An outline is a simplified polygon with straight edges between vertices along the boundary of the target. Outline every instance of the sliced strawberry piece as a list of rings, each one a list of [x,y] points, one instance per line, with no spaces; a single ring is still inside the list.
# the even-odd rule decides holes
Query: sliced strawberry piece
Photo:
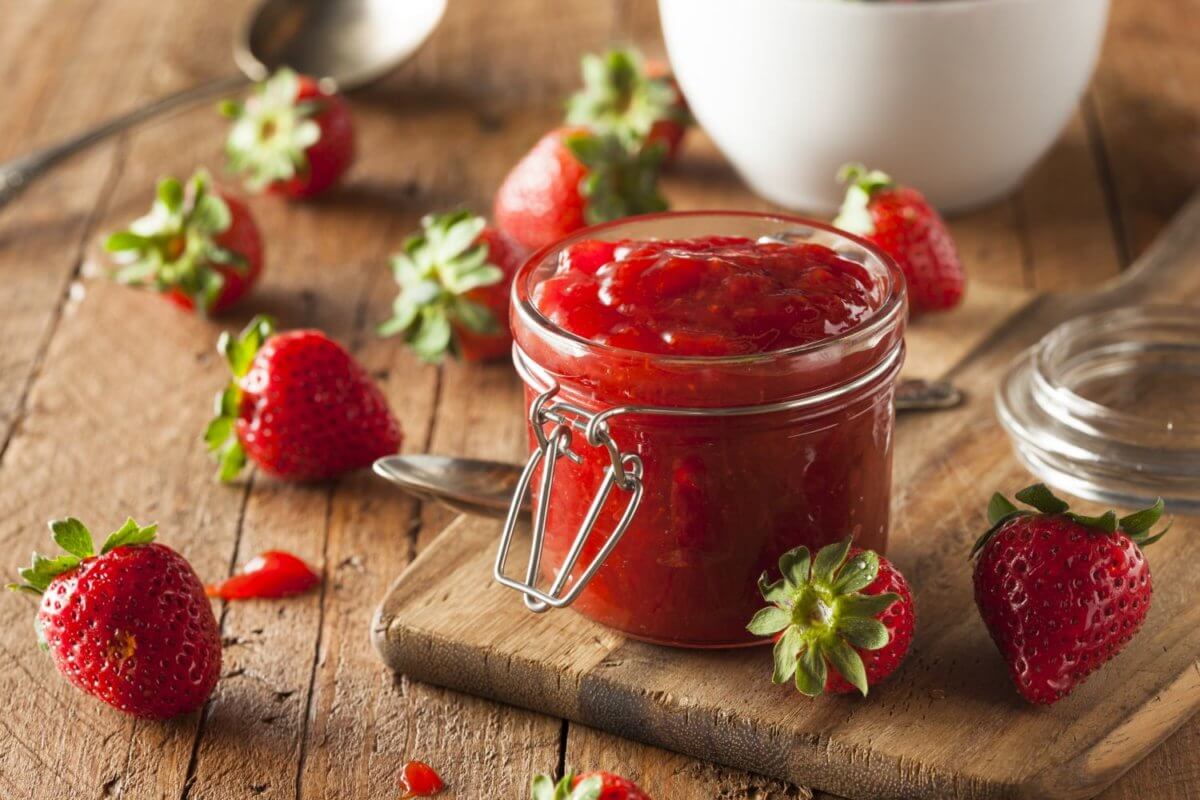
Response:
[[[219,584],[205,587],[209,596],[229,600],[265,598],[281,598],[306,592],[320,583],[320,576],[300,558],[284,551],[272,550],[258,555],[245,564],[239,573],[228,578]]]
[[[211,187],[209,175],[202,170],[195,173],[185,185],[171,176],[159,181],[155,202],[149,214],[134,221],[127,230],[110,235],[104,245],[118,265],[113,277],[119,282],[154,289],[185,309],[208,313],[222,312],[240,299],[258,280],[263,264],[263,248],[260,233],[247,207],[229,193]]]
[[[394,303],[393,317],[377,328],[381,336],[402,335],[423,360],[439,362],[447,352],[475,362],[509,357],[512,338],[508,323],[509,295],[513,276],[525,257],[525,251],[505,234],[486,225],[484,219],[467,211],[424,217],[421,232],[405,241],[402,251],[392,258],[392,270],[401,290]]]
[[[355,161],[356,147],[353,120],[347,103],[341,95],[324,90],[318,81],[284,68],[259,85],[245,104],[225,100],[220,107],[223,114],[234,121],[225,147],[231,171],[244,175],[247,189],[254,192],[266,191],[300,199],[314,197],[337,183]]]

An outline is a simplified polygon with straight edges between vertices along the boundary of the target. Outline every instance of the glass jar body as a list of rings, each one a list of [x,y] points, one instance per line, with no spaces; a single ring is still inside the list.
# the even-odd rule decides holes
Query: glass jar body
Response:
[[[764,571],[775,572],[779,555],[802,544],[813,550],[851,535],[859,546],[883,552],[887,543],[894,414],[890,379],[838,408],[813,414],[778,412],[743,418],[687,418],[622,416],[611,425],[611,435],[622,452],[636,452],[642,460],[644,493],[639,508],[622,539],[572,606],[583,615],[633,637],[662,644],[725,647],[756,642],[744,627],[762,602],[755,582]],[[564,559],[610,463],[607,450],[575,444],[583,463],[560,459],[550,493],[543,561],[546,580]],[[622,513],[625,497],[615,491],[583,548],[580,563],[590,563]],[[527,387],[527,401],[532,403],[538,392]],[[537,444],[531,427],[530,445]]]
[[[775,573],[779,555],[802,544],[814,550],[852,535],[859,547],[886,550],[890,497],[895,381],[903,359],[904,284],[893,264],[868,245],[825,227],[792,218],[734,214],[681,214],[647,219],[588,232],[590,236],[684,238],[689,232],[798,238],[837,247],[867,263],[880,280],[879,307],[868,321],[850,332],[810,346],[732,358],[674,358],[596,345],[565,334],[539,315],[529,300],[530,286],[554,268],[554,249],[535,256],[514,282],[513,326],[517,367],[526,383],[527,411],[535,411],[537,397],[552,389],[555,401],[589,416],[605,414],[604,429],[619,452],[640,458],[642,495],[628,528],[575,599],[572,607],[585,616],[635,638],[661,644],[695,647],[733,647],[759,643],[744,627],[763,602],[756,584],[763,571]],[[613,461],[613,451],[589,442],[581,426],[570,432],[573,458],[559,457],[547,492],[541,581],[555,582]],[[617,526],[632,496],[616,487],[601,507],[565,585],[574,587]],[[530,448],[535,449],[559,424],[528,413]],[[535,510],[540,504],[542,463],[531,481]]]

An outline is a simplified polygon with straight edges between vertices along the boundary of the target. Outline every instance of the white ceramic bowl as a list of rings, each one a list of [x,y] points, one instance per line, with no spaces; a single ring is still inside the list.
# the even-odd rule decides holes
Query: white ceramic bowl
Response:
[[[835,172],[846,161],[862,161],[920,189],[945,212],[983,205],[1011,191],[1062,131],[1091,76],[1105,28],[1109,0],[930,0],[926,2],[863,2],[859,0],[658,0],[671,65],[698,121],[758,193],[786,207],[815,211],[833,211],[843,196]]]

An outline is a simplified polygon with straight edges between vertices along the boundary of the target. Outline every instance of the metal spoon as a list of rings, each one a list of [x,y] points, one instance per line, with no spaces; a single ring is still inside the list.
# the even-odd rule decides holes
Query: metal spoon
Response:
[[[242,74],[230,75],[169,95],[63,142],[0,164],[0,208],[53,165],[98,141],[164,112],[235,89],[250,81],[262,80],[280,66],[290,66],[298,72],[333,81],[340,90],[357,88],[385,74],[411,57],[434,31],[444,12],[447,0],[263,0],[234,41],[234,60]]]
[[[503,518],[506,514],[522,470],[520,465],[492,461],[418,454],[390,456],[378,459],[373,466],[374,472],[421,499],[438,501],[457,511],[476,515]],[[961,392],[949,382],[908,379],[898,383],[895,402],[897,411],[936,410],[954,407],[962,401]],[[527,502],[522,510],[527,514],[531,511]]]

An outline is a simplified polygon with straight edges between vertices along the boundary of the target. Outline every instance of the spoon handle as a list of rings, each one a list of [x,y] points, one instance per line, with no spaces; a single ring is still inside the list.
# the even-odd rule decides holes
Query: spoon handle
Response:
[[[960,390],[948,381],[916,379],[902,379],[897,383],[894,401],[897,412],[946,409],[954,407],[960,404],[963,398]]]
[[[82,150],[95,143],[150,118],[169,111],[239,87],[248,80],[240,74],[215,79],[166,96],[118,117],[114,118],[70,139],[0,164],[0,209],[4,206],[45,171],[67,157]]]

